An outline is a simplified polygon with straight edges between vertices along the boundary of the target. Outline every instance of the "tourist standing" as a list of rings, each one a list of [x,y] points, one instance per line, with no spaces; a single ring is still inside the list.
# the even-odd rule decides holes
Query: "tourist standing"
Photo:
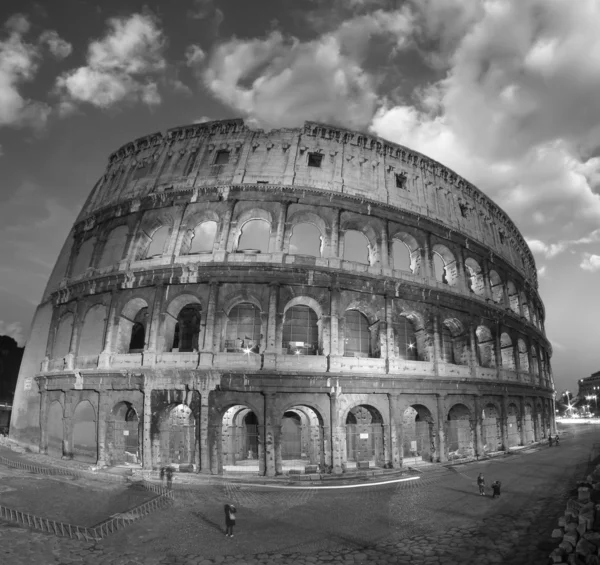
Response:
[[[225,509],[226,537],[234,537],[233,532],[233,527],[236,522],[236,513],[237,511],[234,505],[225,504],[224,509]]]
[[[549,447],[552,447],[553,445],[553,439],[551,435],[549,437]]]
[[[496,480],[491,486],[493,491],[493,495],[492,498],[500,497],[501,482]]]
[[[172,482],[174,470],[170,465],[166,469],[167,484],[167,488],[170,489],[172,488]]]
[[[481,496],[485,496],[485,480],[482,472],[478,476],[477,480],[477,484],[479,489],[479,492]]]

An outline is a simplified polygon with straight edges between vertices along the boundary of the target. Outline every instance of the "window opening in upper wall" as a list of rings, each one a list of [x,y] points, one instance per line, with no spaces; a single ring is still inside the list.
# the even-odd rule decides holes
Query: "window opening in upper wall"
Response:
[[[395,173],[395,179],[396,187],[399,188],[403,189],[407,189],[407,177],[405,173]]]
[[[311,167],[315,167],[320,168],[322,163],[323,155],[319,153],[311,152],[312,153],[308,153],[308,166]]]
[[[217,151],[214,163],[216,165],[223,165],[229,163],[230,155],[230,151],[226,150],[220,150],[218,151]]]

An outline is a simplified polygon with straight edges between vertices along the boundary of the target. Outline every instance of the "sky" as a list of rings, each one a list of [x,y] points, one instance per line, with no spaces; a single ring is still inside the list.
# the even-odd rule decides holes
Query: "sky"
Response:
[[[0,15],[0,332],[25,343],[32,317],[62,245],[87,195],[103,172],[110,153],[131,139],[175,126],[214,119],[243,117],[249,125],[266,129],[300,125],[309,119],[366,131],[417,150],[450,167],[476,185],[508,213],[530,245],[537,263],[540,293],[546,308],[546,332],[553,346],[552,363],[557,390],[576,389],[576,381],[600,369],[599,343],[596,328],[600,305],[600,2],[589,0],[185,0],[142,2],[135,0],[55,0],[49,1],[1,0]]]

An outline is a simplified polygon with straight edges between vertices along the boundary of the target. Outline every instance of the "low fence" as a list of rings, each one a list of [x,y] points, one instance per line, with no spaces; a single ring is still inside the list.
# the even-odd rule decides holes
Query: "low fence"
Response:
[[[138,482],[146,489],[157,494],[155,498],[116,516],[110,518],[93,527],[84,527],[45,518],[13,509],[0,505],[0,519],[23,525],[35,530],[61,537],[91,541],[98,541],[122,529],[128,525],[143,518],[154,511],[170,506],[174,499],[173,491],[144,480]],[[0,463],[13,468],[17,468],[38,474],[74,476],[85,477],[93,476],[97,477],[98,473],[74,470],[63,468],[53,468],[41,467],[20,461],[11,460],[0,456]],[[118,476],[102,473],[103,477],[117,478],[121,481],[127,481],[125,477]]]

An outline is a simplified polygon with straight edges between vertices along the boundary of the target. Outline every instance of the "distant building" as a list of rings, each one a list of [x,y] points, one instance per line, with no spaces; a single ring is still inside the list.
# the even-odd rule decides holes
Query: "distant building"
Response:
[[[23,355],[24,348],[18,346],[17,342],[12,337],[6,336],[0,336],[0,433],[9,426],[12,404],[20,366]]]
[[[577,408],[582,409],[584,405],[590,405],[590,412],[597,412],[598,402],[600,399],[600,371],[597,371],[588,377],[583,379],[580,379],[578,383],[579,387],[577,395],[577,401],[575,404]],[[591,396],[595,397],[595,399],[586,398]]]
[[[320,466],[338,473],[358,466],[399,467],[415,459],[445,461],[528,444],[555,432],[551,348],[544,329],[545,309],[539,294],[535,261],[521,233],[505,213],[474,186],[443,165],[405,147],[358,132],[311,122],[300,128],[265,131],[249,129],[240,119],[183,126],[139,139],[114,152],[70,232],[35,316],[16,393],[10,437],[35,451],[110,465],[136,460],[148,469],[171,465],[183,470],[217,474],[232,470],[277,475],[297,464],[306,471]]]

